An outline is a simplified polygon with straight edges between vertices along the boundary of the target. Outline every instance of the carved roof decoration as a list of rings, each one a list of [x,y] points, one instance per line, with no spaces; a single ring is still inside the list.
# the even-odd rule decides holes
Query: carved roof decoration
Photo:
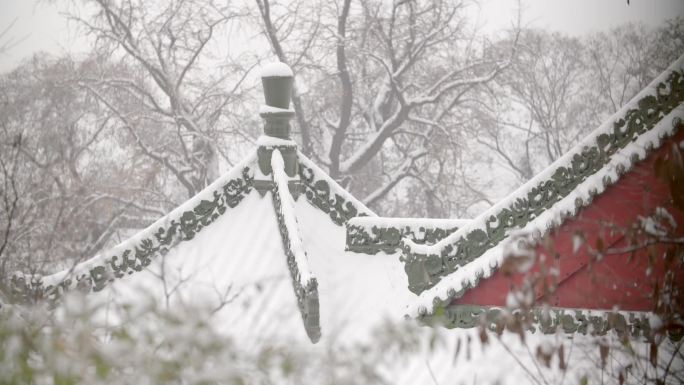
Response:
[[[400,248],[402,239],[406,238],[417,244],[434,244],[466,224],[469,220],[457,219],[400,218],[385,218],[367,216],[351,218],[346,224],[346,250],[363,253],[372,254],[382,251],[388,253],[393,253]]]
[[[350,219],[356,217],[376,216],[376,214],[355,198],[347,191],[336,182],[324,171],[302,153],[298,151],[297,156],[299,163],[299,174],[306,198],[310,203],[329,215],[330,219],[336,224],[340,226],[344,225]]]
[[[482,317],[485,321],[485,326],[492,331],[503,330],[507,318],[502,315],[508,315],[510,320],[515,320],[528,331],[533,333],[554,334],[560,329],[566,334],[599,335],[604,335],[613,330],[619,337],[625,335],[635,339],[642,338],[652,338],[651,313],[646,312],[606,311],[583,309],[554,308],[550,309],[535,308],[524,311],[517,309],[513,311],[506,308],[471,305],[449,305],[445,309],[443,314],[439,317],[444,326],[460,328],[473,328],[478,326]]]

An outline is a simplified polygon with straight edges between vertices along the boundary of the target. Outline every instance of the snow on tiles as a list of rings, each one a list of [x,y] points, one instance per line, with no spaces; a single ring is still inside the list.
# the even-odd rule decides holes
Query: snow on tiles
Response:
[[[265,135],[262,135],[257,138],[256,145],[260,147],[275,148],[280,146],[291,147],[296,147],[296,142],[292,140],[284,139],[279,138]]]
[[[406,227],[415,232],[419,231],[422,228],[441,228],[462,227],[470,221],[466,219],[452,219],[430,218],[406,218],[370,217],[356,217],[347,222],[351,225],[362,227],[368,229],[372,229],[373,226],[388,227]]]
[[[202,191],[144,229],[105,252],[73,266],[72,268],[46,276],[42,278],[42,285],[46,288],[62,285],[66,279],[91,275],[91,269],[97,266],[111,266],[113,259],[118,259],[121,263],[121,256],[125,254],[135,254],[133,251],[140,247],[142,242],[146,242],[157,239],[155,235],[162,229],[168,229],[174,223],[179,223],[185,213],[196,210],[203,201],[215,201],[217,194],[225,193],[228,186],[232,187],[231,182],[244,176],[245,171],[250,175],[254,173],[256,154],[254,153],[245,158]],[[76,280],[72,279],[69,286],[76,285]],[[108,274],[108,280],[112,275],[111,270]],[[181,239],[174,239],[173,243],[177,242]],[[169,235],[175,237],[176,233]]]
[[[307,256],[303,247],[295,213],[294,200],[288,191],[288,178],[284,170],[284,162],[279,150],[274,150],[272,154],[271,162],[273,173],[273,179],[277,186],[276,190],[279,195],[284,222],[289,236],[289,244],[293,252],[300,276],[298,278],[300,284],[305,285],[315,278],[310,270]]]

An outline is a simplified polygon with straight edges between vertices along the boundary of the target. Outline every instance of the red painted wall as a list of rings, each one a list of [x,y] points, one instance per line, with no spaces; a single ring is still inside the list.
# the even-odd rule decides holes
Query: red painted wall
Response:
[[[676,151],[684,155],[678,144],[684,140],[684,130],[679,130],[678,134],[633,168],[616,183],[610,186],[589,205],[581,210],[578,216],[567,220],[550,235],[546,247],[540,245],[536,249],[539,258],[532,269],[525,274],[529,276],[550,267],[556,268],[559,273],[556,277],[557,285],[555,292],[543,299],[543,290],[540,284],[536,289],[536,300],[545,302],[555,307],[613,310],[616,306],[622,310],[649,311],[653,308],[651,297],[655,283],[663,281],[665,265],[662,257],[665,247],[656,246],[629,253],[605,255],[598,261],[595,255],[598,239],[602,238],[605,249],[623,249],[631,244],[621,231],[613,230],[628,228],[639,221],[639,217],[651,216],[658,207],[664,207],[674,216],[679,225],[676,231],[679,236],[684,236],[684,214],[672,206],[668,185],[655,176],[654,165],[656,158],[664,156],[666,152]],[[523,273],[507,277],[499,269],[493,276],[482,281],[453,304],[505,306],[507,295],[513,286],[519,287],[524,278]],[[573,237],[579,233],[585,234],[586,243],[573,253]],[[675,273],[680,282],[684,282],[684,271],[680,269]],[[649,257],[653,262],[649,270]],[[589,251],[588,244],[593,251]]]

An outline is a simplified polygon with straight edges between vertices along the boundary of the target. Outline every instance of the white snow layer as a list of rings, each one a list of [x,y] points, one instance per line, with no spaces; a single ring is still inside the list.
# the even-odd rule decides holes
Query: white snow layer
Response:
[[[217,314],[216,324],[231,335],[250,343],[275,339],[307,346],[311,345],[304,329],[294,293],[270,192],[263,197],[253,189],[239,205],[219,218],[189,241],[179,243],[166,254],[157,258],[143,271],[114,281],[100,292],[92,292],[88,296],[104,301],[116,303],[134,303],[150,297],[163,304],[168,293],[172,292],[171,305],[180,301],[186,303],[201,302],[218,308],[224,300],[230,301]],[[331,222],[326,213],[311,205],[303,196],[296,202],[290,202],[290,214],[294,214],[304,239],[295,247],[303,253],[305,247],[308,255],[307,263],[298,260],[300,268],[308,265],[318,280],[322,337],[318,345],[340,338],[351,343],[369,338],[370,327],[385,319],[402,320],[405,308],[413,294],[408,291],[405,273],[397,255],[380,254],[369,256],[344,251],[345,229]]]
[[[560,226],[565,218],[575,215],[578,209],[575,202],[579,197],[584,204],[588,204],[594,196],[603,192],[607,186],[603,179],[608,177],[613,184],[621,177],[617,171],[618,167],[624,167],[625,171],[629,171],[633,165],[630,158],[635,153],[638,157],[638,161],[643,160],[647,154],[646,147],[659,148],[665,138],[673,134],[672,120],[677,117],[684,118],[684,105],[680,105],[665,116],[650,130],[640,136],[620,151],[615,153],[601,170],[590,176],[567,196],[542,213],[520,230],[540,236],[550,229]],[[627,111],[636,107],[639,100],[648,95],[656,94],[656,85],[665,80],[673,70],[680,70],[684,68],[684,54],[648,86],[571,150],[518,189],[478,216],[465,226],[433,245],[419,245],[407,239],[403,241],[416,253],[439,254],[444,246],[455,242],[475,229],[484,229],[486,220],[512,204],[519,198],[526,198],[529,192],[541,182],[550,178],[559,167],[570,165],[574,155],[581,152],[583,148],[594,144],[598,135],[612,132],[614,122],[624,117]],[[452,290],[459,291],[469,282],[474,285],[478,275],[484,274],[483,278],[488,278],[503,261],[503,251],[506,240],[486,251],[483,255],[444,278],[433,287],[421,293],[416,300],[411,303],[407,310],[407,315],[413,317],[432,312],[437,299],[444,301],[449,299],[448,292]]]
[[[238,206],[227,212],[189,241],[179,243],[164,256],[159,256],[143,271],[114,281],[102,291],[89,294],[96,297],[106,297],[107,301],[121,304],[138,302],[145,294],[162,304],[173,289],[170,305],[178,303],[199,303],[218,308],[224,302],[229,301],[216,315],[215,325],[225,332],[254,339],[256,343],[278,335],[281,328],[288,330],[288,334],[282,337],[299,341],[307,339],[298,309],[284,252],[270,192],[263,197],[253,189]]]
[[[291,68],[286,64],[282,62],[275,62],[265,65],[261,70],[261,77],[293,77],[293,72]]]
[[[271,165],[273,173],[273,179],[277,187],[277,191],[278,197],[281,203],[281,209],[283,216],[283,221],[288,233],[290,249],[294,255],[294,259],[299,273],[299,282],[301,286],[306,287],[309,281],[315,278],[310,269],[308,260],[303,246],[295,213],[294,200],[289,191],[288,182],[288,178],[284,169],[285,165],[280,151],[276,149],[272,152],[271,161]]]
[[[446,219],[424,218],[403,218],[381,217],[354,217],[348,221],[348,225],[361,227],[366,229],[370,229],[373,227],[380,227],[384,228],[391,227],[407,227],[416,232],[420,231],[421,228],[426,229],[445,228],[459,228],[464,226],[471,221],[470,220],[464,219]]]
[[[292,140],[284,139],[266,135],[260,135],[256,142],[257,146],[262,147],[271,148],[280,146],[291,147],[295,147],[297,146],[296,142]]]

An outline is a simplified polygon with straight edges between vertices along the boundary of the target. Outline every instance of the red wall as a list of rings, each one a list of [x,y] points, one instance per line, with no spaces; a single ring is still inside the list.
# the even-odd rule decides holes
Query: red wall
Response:
[[[629,246],[630,242],[621,231],[638,222],[639,217],[651,216],[657,207],[663,207],[673,214],[679,225],[676,231],[679,236],[684,236],[684,213],[673,208],[667,184],[655,177],[654,166],[656,158],[664,156],[668,152],[677,151],[682,154],[682,149],[677,145],[684,140],[684,130],[679,130],[678,134],[633,168],[616,183],[610,186],[589,205],[581,210],[578,216],[567,220],[549,236],[546,247],[541,245],[537,247],[538,259],[533,268],[525,274],[529,277],[553,266],[560,272],[555,278],[557,283],[555,291],[544,297],[543,293],[547,292],[540,283],[535,290],[537,302],[545,302],[554,307],[597,309],[612,309],[616,306],[623,310],[648,311],[653,308],[651,297],[655,283],[663,281],[665,267],[663,254],[666,247],[657,245],[631,253],[605,255],[599,261],[595,255],[599,238],[603,239],[604,249],[622,249]],[[481,281],[479,285],[454,302],[458,304],[505,306],[507,295],[512,287],[519,287],[525,277],[522,273],[507,277],[499,269],[491,278]],[[573,254],[573,237],[579,233],[585,234],[586,243]],[[679,282],[684,282],[684,269],[676,272]],[[549,274],[541,274],[549,280],[554,280]],[[649,257],[652,268],[649,273]],[[594,250],[588,251],[587,245]]]

